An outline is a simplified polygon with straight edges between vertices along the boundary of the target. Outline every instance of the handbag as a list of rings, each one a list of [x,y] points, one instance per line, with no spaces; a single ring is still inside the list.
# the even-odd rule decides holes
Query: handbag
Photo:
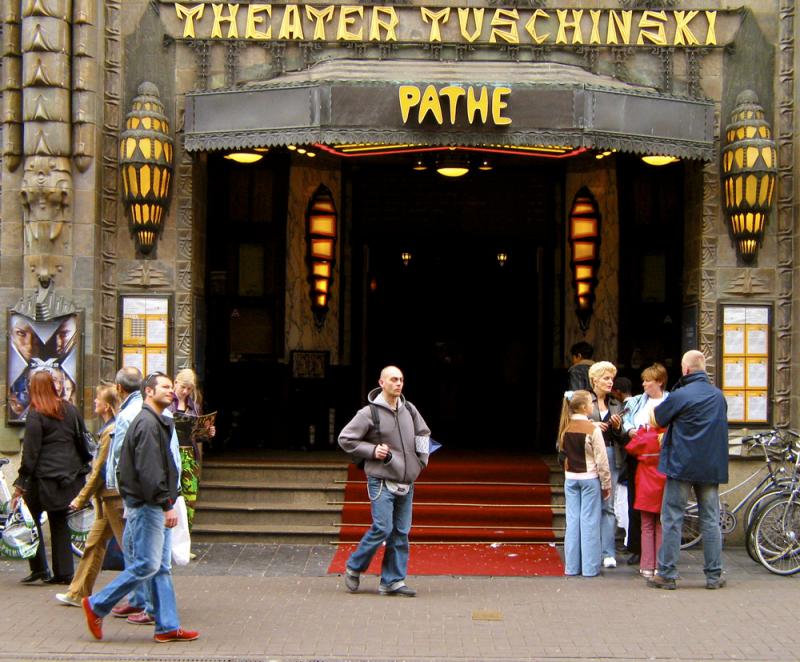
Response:
[[[176,511],[178,516],[178,524],[172,529],[171,544],[171,548],[172,560],[175,565],[183,566],[188,564],[190,559],[190,554],[191,542],[188,524],[188,518],[184,496],[179,496],[174,505]]]
[[[91,461],[95,456],[99,445],[93,434],[85,428],[80,417],[76,415],[75,424],[75,431],[77,443],[82,460],[87,461]]]

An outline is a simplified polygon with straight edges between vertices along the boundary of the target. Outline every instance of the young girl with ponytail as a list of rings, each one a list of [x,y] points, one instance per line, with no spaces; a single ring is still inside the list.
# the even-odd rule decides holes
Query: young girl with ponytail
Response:
[[[601,563],[600,525],[602,499],[607,498],[611,489],[611,476],[602,432],[589,418],[592,412],[592,397],[589,391],[566,391],[563,403],[558,438],[559,457],[563,460],[565,476],[566,528],[564,545],[565,555],[565,574],[569,576],[580,575],[591,577],[599,574]]]

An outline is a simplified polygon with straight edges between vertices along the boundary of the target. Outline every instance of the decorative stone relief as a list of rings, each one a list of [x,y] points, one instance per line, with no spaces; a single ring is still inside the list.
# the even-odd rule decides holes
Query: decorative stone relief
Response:
[[[3,60],[2,73],[2,136],[3,140],[2,149],[3,162],[10,172],[16,171],[20,164],[23,151],[22,137],[22,61],[20,43],[20,9],[19,2],[15,0],[6,0],[2,5],[2,56]]]
[[[61,234],[64,223],[69,222],[72,203],[72,184],[69,161],[62,157],[35,155],[26,159],[21,192],[26,245],[33,253],[48,252],[49,244],[57,239]]]
[[[174,357],[176,366],[193,366],[193,322],[194,318],[193,301],[194,288],[192,270],[194,232],[192,171],[193,167],[191,156],[181,146],[179,164],[177,170],[177,238],[176,265],[177,277],[175,286],[176,300],[176,342]]]
[[[90,0],[75,0],[73,11],[73,41],[72,84],[73,160],[78,170],[83,173],[91,167],[95,154],[95,114],[97,75],[92,45],[95,40],[95,4]]]
[[[28,296],[21,299],[11,310],[38,321],[48,321],[60,317],[73,314],[77,310],[73,302],[55,294],[53,286],[51,282],[47,287],[43,287]]]
[[[57,243],[65,224],[71,222],[73,188],[70,159],[71,153],[70,114],[70,76],[65,74],[70,64],[70,24],[69,3],[22,2],[20,39],[22,56],[22,103],[24,170],[21,192],[25,238],[25,265],[35,275],[40,287],[47,288],[59,272],[63,273],[63,258],[70,236],[63,242]]]
[[[122,84],[120,55],[122,51],[120,34],[121,12],[121,0],[104,0],[105,11],[104,60],[104,73],[102,147],[101,234],[100,245],[100,279],[101,295],[99,324],[100,328],[100,376],[114,375],[117,370],[117,329],[116,325],[118,310],[116,281],[117,239],[118,228],[123,219],[118,187],[118,145],[121,111]]]
[[[703,182],[702,231],[700,259],[699,308],[698,333],[699,349],[706,357],[706,365],[709,376],[714,379],[716,360],[717,276],[717,247],[716,222],[720,212],[719,201],[719,175],[716,161],[705,163],[702,173]]]
[[[771,295],[775,291],[774,270],[770,269],[748,269],[738,270],[732,274],[730,270],[726,270],[720,277],[721,283],[726,280],[725,284],[721,284],[720,290],[725,294],[746,296],[765,295]]]
[[[167,268],[159,264],[155,264],[147,261],[138,260],[127,266],[119,265],[119,284],[124,287],[149,289],[154,288],[164,288],[172,285],[172,278]]]
[[[778,300],[775,313],[775,381],[774,392],[775,404],[774,421],[778,427],[796,426],[800,417],[800,409],[797,405],[798,397],[794,395],[794,408],[792,404],[793,380],[792,362],[793,346],[792,324],[794,303],[793,282],[795,231],[797,204],[795,197],[798,189],[795,180],[795,137],[794,126],[796,109],[794,95],[798,86],[796,64],[796,20],[794,0],[779,0],[779,53],[777,65],[778,77],[778,113],[777,142],[779,155],[778,160],[777,242],[777,260]]]

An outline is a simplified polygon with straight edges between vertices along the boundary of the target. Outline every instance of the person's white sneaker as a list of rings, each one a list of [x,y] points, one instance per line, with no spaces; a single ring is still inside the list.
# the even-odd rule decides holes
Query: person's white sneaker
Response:
[[[55,596],[56,600],[66,605],[70,606],[79,607],[81,606],[81,602],[79,598],[71,596],[69,593],[57,593]]]
[[[615,568],[617,567],[617,563],[615,558],[613,557],[606,557],[603,561],[603,567],[606,568]]]

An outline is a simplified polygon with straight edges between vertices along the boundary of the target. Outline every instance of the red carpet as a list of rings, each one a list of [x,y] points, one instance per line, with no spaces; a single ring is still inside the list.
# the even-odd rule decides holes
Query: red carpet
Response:
[[[526,456],[490,456],[475,454],[449,453],[444,449],[432,457],[431,464],[415,485],[413,526],[410,536],[412,547],[408,574],[498,575],[502,576],[559,575],[563,573],[563,565],[555,547],[549,544],[553,539],[549,467],[538,458]],[[371,523],[364,473],[351,464],[345,492],[339,548],[329,568],[330,574],[343,572],[346,559]],[[379,572],[381,552],[371,564],[369,572]]]

